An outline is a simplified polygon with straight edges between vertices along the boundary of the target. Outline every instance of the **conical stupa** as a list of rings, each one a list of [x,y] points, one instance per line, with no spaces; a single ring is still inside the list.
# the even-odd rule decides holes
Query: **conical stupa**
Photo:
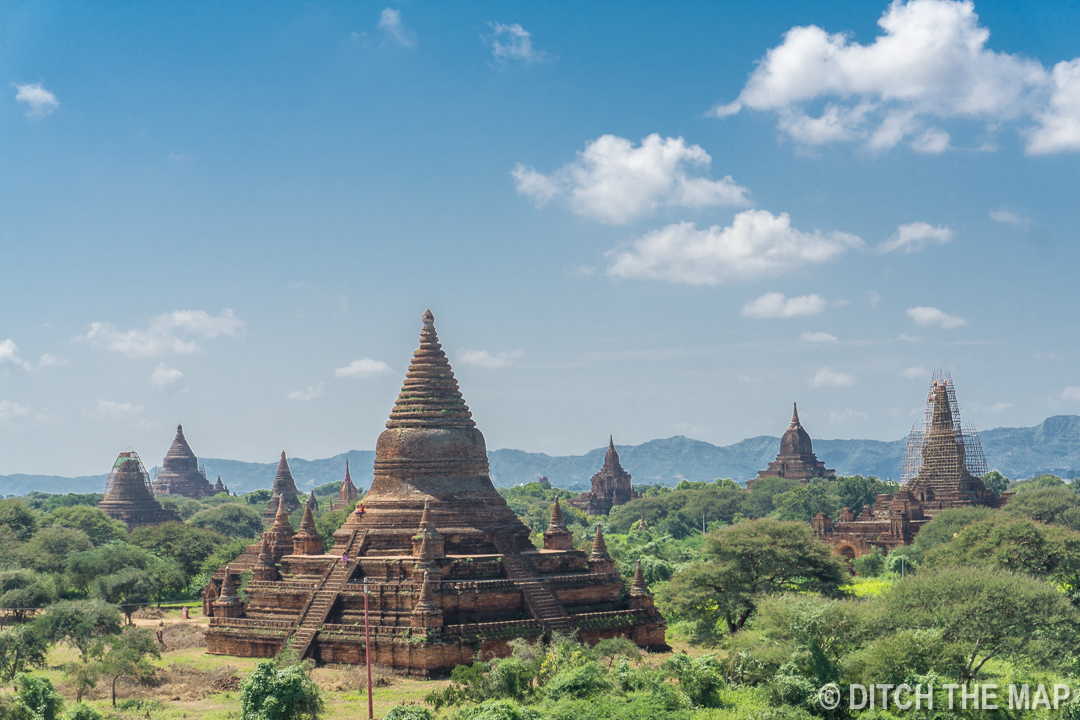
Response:
[[[263,520],[266,525],[272,524],[279,509],[280,501],[284,498],[284,509],[286,513],[291,513],[302,506],[294,480],[284,451],[282,450],[272,490],[272,495],[263,512]]]
[[[346,457],[346,466],[344,479],[338,492],[337,501],[337,506],[342,509],[346,509],[351,504],[357,501],[359,493],[351,477],[349,463],[349,459]]]
[[[791,421],[781,440],[779,453],[774,461],[769,463],[768,468],[757,473],[759,478],[770,477],[777,477],[796,480],[806,485],[810,479],[818,478],[830,479],[835,477],[835,471],[825,467],[824,462],[819,462],[813,451],[812,440],[802,425],[798,415],[797,404],[793,402],[793,413]]]
[[[175,511],[163,508],[154,497],[151,489],[149,477],[137,453],[131,450],[121,452],[108,477],[104,497],[98,506],[110,518],[121,521],[130,528],[167,522],[179,522],[181,519]]]
[[[216,494],[214,487],[199,469],[198,460],[187,441],[183,431],[182,425],[178,425],[176,435],[172,445],[163,460],[161,470],[151,483],[154,494],[178,495],[196,499]]]

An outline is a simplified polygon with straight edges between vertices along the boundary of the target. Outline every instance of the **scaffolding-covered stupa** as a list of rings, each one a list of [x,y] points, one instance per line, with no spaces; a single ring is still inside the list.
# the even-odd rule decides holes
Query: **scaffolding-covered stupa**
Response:
[[[129,529],[140,526],[160,524],[166,522],[179,522],[181,519],[175,511],[163,508],[154,497],[149,476],[138,454],[132,449],[120,453],[108,477],[104,497],[98,506],[110,518],[123,522]]]
[[[161,471],[157,473],[152,483],[153,494],[179,495],[195,499],[215,495],[215,489],[199,466],[197,458],[187,441],[183,431],[182,425],[178,425],[174,442],[163,459]]]
[[[268,658],[286,649],[301,659],[309,655],[321,662],[363,664],[365,592],[370,605],[372,662],[415,675],[439,675],[479,655],[486,658],[509,655],[511,638],[535,638],[556,631],[577,634],[589,644],[609,637],[626,637],[642,646],[665,646],[665,624],[641,581],[627,592],[598,530],[591,555],[575,548],[557,503],[541,550],[531,545],[529,528],[510,509],[491,482],[484,438],[466,405],[437,336],[431,311],[424,312],[420,342],[385,430],[377,442],[372,489],[333,535],[334,547],[325,555],[308,513],[288,552],[283,542],[291,530],[280,502],[276,526],[230,565],[216,572],[204,594],[211,616],[207,639],[208,653]],[[239,605],[223,602],[240,573],[251,569],[254,577],[246,587],[247,602]]]

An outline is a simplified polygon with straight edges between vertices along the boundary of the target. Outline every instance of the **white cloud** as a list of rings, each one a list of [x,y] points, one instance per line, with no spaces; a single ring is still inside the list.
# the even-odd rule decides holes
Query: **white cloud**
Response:
[[[524,352],[520,350],[516,350],[505,352],[494,353],[484,350],[468,350],[461,353],[460,359],[462,363],[469,365],[487,368],[502,368],[507,367],[513,364],[513,360],[525,356]]]
[[[0,367],[7,365],[11,365],[29,371],[33,369],[32,365],[21,358],[17,345],[10,339],[0,340]]]
[[[28,104],[29,108],[26,113],[27,117],[38,119],[49,115],[61,105],[54,94],[44,88],[41,82],[34,84],[15,84],[16,91],[15,102]]]
[[[912,320],[917,325],[921,327],[936,327],[942,329],[952,329],[966,324],[966,320],[961,317],[948,314],[936,308],[932,307],[919,306],[907,310],[906,313]]]
[[[933,243],[943,244],[952,240],[955,234],[953,230],[945,226],[933,226],[925,222],[919,221],[898,226],[897,232],[887,241],[877,246],[878,251],[882,253],[888,253],[900,250],[904,252],[916,252]]]
[[[0,400],[0,421],[8,421],[19,417],[23,417],[29,414],[31,408],[6,400]]]
[[[1006,410],[1014,406],[1012,403],[1002,402],[998,402],[991,406],[991,411],[998,412]]]
[[[765,318],[787,318],[813,315],[821,313],[826,307],[827,303],[823,298],[815,294],[786,298],[784,294],[779,292],[768,292],[757,298],[746,302],[741,311],[742,317]]]
[[[316,386],[309,386],[306,390],[291,391],[286,396],[288,400],[309,401],[321,397],[324,393],[325,383],[320,383]]]
[[[929,378],[930,372],[926,369],[922,367],[910,367],[903,370],[900,374],[905,378],[919,380]]]
[[[1013,54],[996,52],[986,47],[991,32],[980,24],[972,2],[952,0],[891,1],[878,23],[882,31],[870,44],[860,44],[844,33],[830,34],[816,25],[790,28],[780,45],[767,51],[734,102],[715,107],[709,114],[722,118],[747,109],[777,112],[779,129],[801,144],[816,145],[832,142],[861,142],[870,150],[887,150],[907,140],[918,153],[941,153],[951,145],[948,132],[929,123],[936,119],[966,119],[983,123],[992,131],[1004,121],[1034,121],[1036,126],[1023,130],[1029,155],[1080,149],[1080,58],[1059,62],[1051,71],[1036,60]],[[826,101],[819,117],[807,115],[808,103]]]
[[[1025,230],[1029,228],[1031,224],[1031,217],[1021,216],[1016,213],[1005,208],[989,211],[989,217],[996,222],[1013,225]]]
[[[493,32],[491,39],[493,57],[502,62],[519,61],[529,64],[545,59],[546,54],[533,48],[532,43],[531,33],[523,29],[521,25],[516,23],[512,24],[492,23],[488,22]]]
[[[335,377],[340,378],[364,378],[387,374],[392,372],[390,366],[385,362],[365,357],[351,362],[346,366],[335,369]]]
[[[868,301],[871,306],[876,306],[880,302],[881,298],[880,294],[875,291],[868,291]]]
[[[1074,386],[1070,386],[1065,388],[1061,395],[1063,399],[1071,401],[1080,401],[1080,387]]]
[[[570,274],[581,277],[590,277],[596,274],[597,269],[595,266],[585,265],[577,265],[569,269]]]
[[[91,322],[89,332],[75,339],[88,341],[96,347],[134,357],[150,357],[168,354],[192,354],[202,349],[195,340],[178,336],[178,332],[209,339],[221,336],[236,336],[243,326],[243,322],[236,317],[231,309],[225,309],[219,316],[212,316],[203,311],[181,310],[151,318],[148,329],[133,329],[122,332],[109,323]]]
[[[683,138],[662,138],[656,133],[647,136],[636,148],[630,140],[612,135],[605,135],[587,144],[576,160],[547,175],[519,163],[511,173],[519,193],[533,197],[540,206],[556,198],[565,198],[574,213],[608,223],[623,224],[652,212],[661,206],[693,207],[698,208],[719,205],[747,205],[747,191],[729,176],[716,180],[688,174],[688,168],[693,167],[708,170],[712,158],[699,145],[688,145]]]
[[[171,367],[163,363],[159,363],[155,368],[151,376],[151,382],[155,387],[164,388],[173,387],[182,381],[183,374],[180,370]]]
[[[763,210],[748,210],[737,214],[729,227],[714,226],[701,231],[691,222],[673,224],[648,233],[636,241],[631,250],[608,253],[614,258],[607,275],[622,278],[658,279],[687,284],[717,284],[729,280],[770,276],[835,259],[848,250],[863,247],[862,239],[844,232],[823,234],[819,231],[808,233],[792,228],[789,216],[785,212],[777,216]]]
[[[68,365],[70,362],[68,359],[61,356],[56,356],[45,352],[39,359],[38,366],[42,368],[47,367],[60,367]]]
[[[829,420],[831,424],[844,424],[854,420],[866,421],[870,419],[867,413],[848,408],[840,412],[831,412],[829,416]]]
[[[811,380],[811,385],[815,387],[842,387],[854,385],[856,381],[854,377],[848,374],[831,370],[826,367],[822,367]]]
[[[823,332],[802,332],[799,339],[804,342],[829,344],[837,342],[837,337],[831,334]]]
[[[922,338],[917,336],[908,335],[904,333],[900,333],[897,338],[898,341],[907,342],[913,343],[922,341]]]
[[[378,27],[384,31],[389,38],[402,47],[414,47],[417,43],[415,33],[405,27],[401,19],[400,11],[387,7],[381,13]]]
[[[99,399],[97,403],[97,414],[103,417],[118,419],[126,417],[132,417],[139,414],[144,410],[143,406],[127,402],[108,401]]]

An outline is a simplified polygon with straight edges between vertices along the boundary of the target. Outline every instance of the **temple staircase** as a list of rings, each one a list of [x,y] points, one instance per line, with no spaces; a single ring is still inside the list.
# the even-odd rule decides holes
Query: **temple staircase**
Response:
[[[315,636],[328,618],[331,610],[345,584],[352,576],[361,559],[360,555],[366,535],[366,531],[357,531],[348,545],[347,554],[350,558],[348,564],[342,564],[340,559],[336,559],[320,580],[301,612],[299,620],[291,635],[286,637],[278,653],[280,655],[288,650],[294,650],[298,661],[303,660],[310,650]]]
[[[547,583],[536,571],[530,562],[519,554],[502,552],[505,545],[497,540],[496,545],[503,554],[502,564],[507,577],[521,590],[527,606],[535,619],[541,622],[547,631],[570,632],[573,628],[569,616]]]

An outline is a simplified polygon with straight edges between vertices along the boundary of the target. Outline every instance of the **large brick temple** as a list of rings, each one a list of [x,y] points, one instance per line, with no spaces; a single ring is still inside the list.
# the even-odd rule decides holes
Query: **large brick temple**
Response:
[[[160,524],[166,522],[179,522],[182,518],[173,510],[164,508],[154,497],[149,476],[138,454],[132,450],[127,450],[120,453],[108,477],[104,496],[98,507],[110,518],[121,521],[130,529],[143,526]]]
[[[589,515],[608,515],[614,506],[625,504],[642,496],[632,488],[632,476],[623,469],[613,442],[613,437],[609,435],[609,443],[603,466],[591,479],[591,490],[570,501],[572,505],[583,510]]]
[[[530,531],[510,509],[491,483],[484,439],[464,401],[437,336],[431,311],[424,312],[420,341],[385,430],[377,441],[373,483],[366,497],[335,534],[332,552],[323,555],[322,542],[307,510],[298,533],[289,525],[287,499],[280,498],[272,527],[237,560],[217,572],[205,591],[204,608],[211,616],[207,639],[208,653],[270,658],[284,650],[322,662],[362,663],[364,659],[364,592],[369,590],[373,662],[415,675],[433,676],[470,661],[479,653],[484,657],[508,655],[510,638],[537,638],[554,631],[577,632],[586,643],[623,635],[641,646],[665,646],[665,625],[639,572],[627,593],[598,528],[590,553],[575,549],[557,502],[540,550],[529,541]],[[242,603],[237,592],[240,574],[250,568],[253,574]]]
[[[192,450],[184,434],[182,425],[178,425],[174,442],[163,459],[161,471],[157,473],[152,483],[153,494],[179,495],[196,499],[213,495],[217,492],[215,486],[210,483],[204,472],[200,470],[197,457]],[[219,476],[218,481],[220,486],[224,488]]]
[[[917,425],[909,436],[902,475],[903,484],[897,494],[878,494],[874,503],[866,506],[857,518],[849,508],[844,508],[835,524],[826,513],[820,513],[812,520],[816,535],[834,546],[839,553],[850,559],[871,552],[874,547],[888,550],[910,543],[922,527],[941,511],[950,508],[978,506],[1001,508],[1013,494],[1005,492],[999,497],[986,488],[979,476],[986,472],[986,465],[978,435],[973,428],[962,425],[952,379],[942,372],[932,381],[927,401],[925,420],[921,427]]]
[[[758,478],[777,477],[796,480],[805,485],[811,480],[819,478],[824,479],[835,479],[835,471],[825,467],[825,463],[818,460],[813,451],[812,440],[802,425],[798,415],[797,404],[793,404],[793,414],[788,428],[781,439],[780,451],[775,460],[768,465],[766,469],[759,472]],[[752,485],[752,481],[747,483],[748,488]]]

